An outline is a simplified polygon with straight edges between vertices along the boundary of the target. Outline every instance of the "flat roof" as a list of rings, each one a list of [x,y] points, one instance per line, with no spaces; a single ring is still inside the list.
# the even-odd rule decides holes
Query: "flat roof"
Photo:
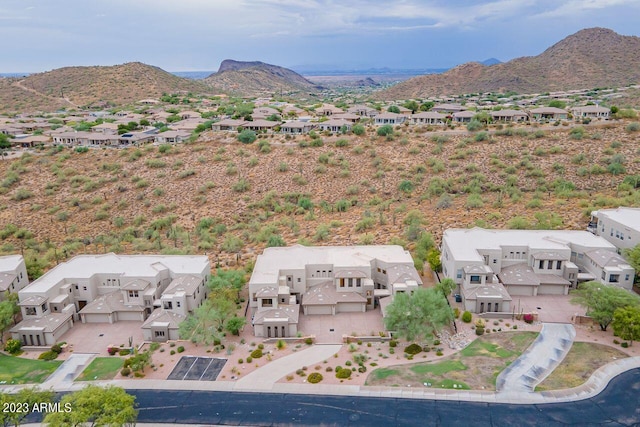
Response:
[[[23,257],[20,255],[9,255],[5,256],[0,256],[0,272],[6,272],[15,271],[23,260]]]
[[[203,270],[210,267],[208,257],[204,256],[164,255],[117,255],[113,253],[100,255],[79,255],[66,262],[60,264],[49,271],[23,289],[20,293],[42,293],[47,291],[53,286],[66,279],[88,279],[97,274],[113,274],[125,278],[152,277],[157,275],[160,270],[167,269],[174,274],[201,274]]]
[[[587,231],[573,230],[498,230],[475,227],[468,229],[446,229],[443,234],[443,242],[447,243],[453,257],[457,261],[479,261],[484,263],[484,259],[477,250],[500,250],[505,246],[525,246],[532,250],[542,250],[551,252],[571,249],[571,244],[579,245],[594,249],[607,249],[615,252],[615,246],[604,239]]]
[[[625,226],[640,232],[640,208],[622,207],[614,209],[602,209],[591,213],[600,219],[601,217],[606,217]]]
[[[413,261],[409,252],[397,245],[344,246],[309,246],[296,245],[288,247],[273,247],[265,249],[263,253],[257,257],[253,272],[249,283],[266,284],[277,284],[280,270],[299,270],[310,264],[324,264],[333,265],[334,269],[350,267],[361,267],[370,268],[372,260],[377,259],[389,263],[408,263],[413,267]]]

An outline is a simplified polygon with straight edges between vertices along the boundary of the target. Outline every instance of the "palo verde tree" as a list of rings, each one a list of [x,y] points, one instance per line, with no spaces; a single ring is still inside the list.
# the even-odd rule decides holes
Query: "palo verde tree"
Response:
[[[44,419],[44,423],[52,427],[93,425],[98,426],[134,426],[137,418],[137,412],[135,408],[135,396],[129,395],[124,389],[114,386],[101,387],[89,385],[81,390],[63,396],[60,402],[61,408],[71,408],[67,411],[51,412]]]
[[[633,248],[629,249],[625,249],[623,253],[625,257],[630,264],[636,271],[636,283],[640,278],[640,243]]]
[[[43,391],[35,387],[32,388],[27,388],[21,389],[17,394],[0,393],[0,408],[4,408],[0,413],[0,425],[5,426],[19,426],[28,415],[36,410],[53,402],[55,393],[51,391]],[[20,410],[6,410],[15,406]]]
[[[613,320],[614,314],[617,309],[640,306],[640,297],[630,291],[614,286],[605,285],[599,282],[591,281],[579,285],[578,289],[573,291],[573,301],[585,307],[586,307],[586,315],[589,316],[599,324],[602,331],[606,331],[608,326]]]
[[[635,341],[640,340],[640,306],[627,306],[629,307],[620,308],[615,311],[613,317],[612,325],[615,335],[625,340],[630,341],[630,346]]]
[[[386,328],[411,341],[415,340],[432,341],[435,334],[439,333],[444,326],[451,324],[454,318],[452,310],[441,291],[435,288],[419,288],[411,294],[407,293],[396,293],[393,301],[387,308],[385,323]]]

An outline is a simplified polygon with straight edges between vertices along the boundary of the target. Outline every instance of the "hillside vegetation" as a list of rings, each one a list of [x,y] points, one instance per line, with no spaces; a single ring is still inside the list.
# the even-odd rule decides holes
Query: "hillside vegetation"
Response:
[[[479,226],[487,227],[584,229],[591,209],[623,205],[640,206],[640,155],[636,127],[620,122],[598,127],[551,127],[544,130],[530,126],[503,129],[492,135],[484,131],[471,134],[435,134],[416,127],[399,127],[391,137],[378,137],[373,129],[363,136],[330,137],[318,134],[290,140],[280,136],[268,137],[248,146],[238,143],[234,134],[205,136],[205,140],[187,145],[82,151],[50,149],[40,155],[25,154],[21,159],[0,162],[0,225],[1,252],[10,253],[25,251],[28,262],[41,258],[43,266],[78,253],[127,252],[206,253],[215,264],[235,264],[237,257],[249,262],[266,246],[300,243],[326,245],[398,243],[413,250],[425,231],[439,239],[444,228]]]

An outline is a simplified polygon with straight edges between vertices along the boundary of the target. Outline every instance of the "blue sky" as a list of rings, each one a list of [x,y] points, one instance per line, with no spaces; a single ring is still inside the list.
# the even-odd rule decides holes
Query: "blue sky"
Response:
[[[401,68],[443,68],[474,60],[482,60],[492,57],[505,61],[516,57],[536,55],[562,38],[588,27],[606,27],[625,35],[640,35],[640,0],[496,0],[484,1],[462,0],[118,0],[1,0],[0,5],[0,72],[34,72],[74,65],[111,65],[134,61],[155,65],[169,71],[216,70],[223,59],[258,60],[288,67],[304,65],[344,69],[378,67]]]

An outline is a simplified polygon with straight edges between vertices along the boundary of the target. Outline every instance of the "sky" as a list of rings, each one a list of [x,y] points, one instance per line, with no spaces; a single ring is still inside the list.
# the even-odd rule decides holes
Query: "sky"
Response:
[[[517,57],[537,55],[563,38],[584,28],[605,27],[624,35],[640,35],[640,0],[299,0],[1,0],[0,6],[0,73],[45,71],[66,66],[95,65],[111,65],[139,61],[171,71],[216,70],[223,59],[255,60],[298,69],[360,69],[385,67],[395,69],[447,68],[469,61],[480,61],[493,57],[506,61]]]

